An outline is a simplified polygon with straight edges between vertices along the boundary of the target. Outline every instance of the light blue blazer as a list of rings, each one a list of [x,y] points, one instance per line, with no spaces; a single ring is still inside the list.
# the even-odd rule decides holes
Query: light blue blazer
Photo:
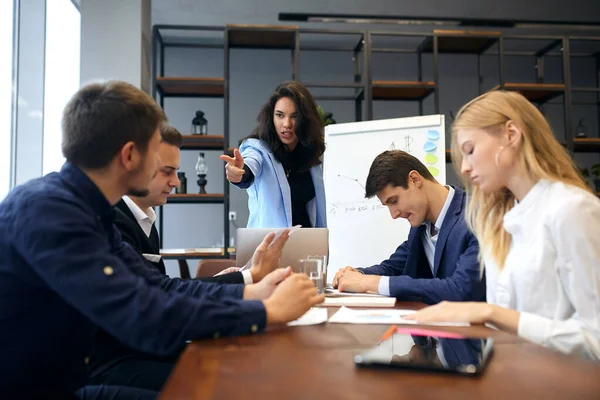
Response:
[[[245,163],[254,175],[254,179],[249,185],[237,184],[240,188],[247,189],[248,195],[249,218],[247,228],[283,228],[292,226],[291,191],[282,165],[262,140],[252,138],[244,140],[240,147],[240,152],[244,158]],[[315,197],[307,205],[307,211],[313,227],[326,227],[326,220],[325,197],[322,165],[311,167],[310,171],[315,191]]]

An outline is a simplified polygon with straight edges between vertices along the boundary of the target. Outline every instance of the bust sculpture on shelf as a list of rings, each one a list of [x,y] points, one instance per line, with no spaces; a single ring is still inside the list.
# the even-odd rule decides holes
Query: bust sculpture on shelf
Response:
[[[199,186],[199,194],[207,194],[205,187],[207,183],[206,176],[208,169],[205,160],[203,152],[200,152],[196,165],[195,169],[197,174],[199,178],[197,182]]]
[[[196,111],[195,116],[192,121],[192,134],[201,135],[206,135],[207,133],[207,121],[205,117],[204,119],[204,112],[200,110]]]

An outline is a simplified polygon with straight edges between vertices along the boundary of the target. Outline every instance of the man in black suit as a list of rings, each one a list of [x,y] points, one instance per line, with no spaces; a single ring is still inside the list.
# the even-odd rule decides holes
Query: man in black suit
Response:
[[[183,138],[180,132],[172,126],[166,125],[161,130],[161,142],[159,150],[161,162],[157,176],[153,179],[148,195],[144,197],[126,196],[116,205],[115,223],[122,235],[124,241],[128,243],[164,274],[166,273],[164,262],[158,253],[160,249],[158,232],[154,224],[156,217],[153,208],[166,204],[167,197],[179,183],[177,173],[180,163],[180,148],[183,142]],[[240,283],[251,284],[259,281],[271,271],[265,271],[255,268],[251,268],[242,272],[235,272],[209,277],[204,277],[199,280],[222,283]]]
[[[121,233],[123,241],[130,245],[145,258],[147,262],[165,275],[165,265],[159,254],[159,236],[154,224],[156,217],[153,208],[165,204],[167,197],[179,183],[176,173],[180,163],[180,150],[183,140],[182,135],[173,127],[166,124],[160,128],[161,140],[159,151],[160,159],[158,172],[150,184],[148,195],[143,197],[125,196],[115,205],[115,224]],[[94,350],[89,367],[92,384],[104,384],[128,386],[159,391],[170,374],[178,354],[174,354],[170,357],[158,357],[138,352],[124,345],[105,331],[99,330],[95,337]],[[223,283],[241,283],[250,284],[258,282],[271,271],[262,263],[242,272],[233,272],[211,277],[202,278],[199,280]]]

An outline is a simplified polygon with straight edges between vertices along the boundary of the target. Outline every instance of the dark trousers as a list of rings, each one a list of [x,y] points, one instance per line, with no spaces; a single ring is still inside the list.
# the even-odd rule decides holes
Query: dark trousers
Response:
[[[91,385],[109,385],[122,386],[149,390],[158,392],[161,391],[174,366],[174,363],[165,361],[155,360],[144,358],[128,358],[115,364],[99,373],[94,374],[88,383]]]
[[[78,390],[75,394],[77,399],[82,400],[155,400],[158,396],[159,392],[148,390],[128,387],[101,385],[95,386],[86,386]]]

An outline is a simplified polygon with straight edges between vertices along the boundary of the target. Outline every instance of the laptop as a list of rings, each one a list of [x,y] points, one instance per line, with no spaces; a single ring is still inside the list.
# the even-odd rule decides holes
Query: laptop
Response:
[[[328,255],[328,228],[301,228],[294,231],[290,236],[283,249],[279,265],[281,267],[292,266],[293,272],[300,272],[300,265],[299,261],[311,255]],[[278,235],[284,230],[281,228],[238,228],[236,238],[236,267],[243,267],[250,262],[255,251],[267,234],[274,231]]]

